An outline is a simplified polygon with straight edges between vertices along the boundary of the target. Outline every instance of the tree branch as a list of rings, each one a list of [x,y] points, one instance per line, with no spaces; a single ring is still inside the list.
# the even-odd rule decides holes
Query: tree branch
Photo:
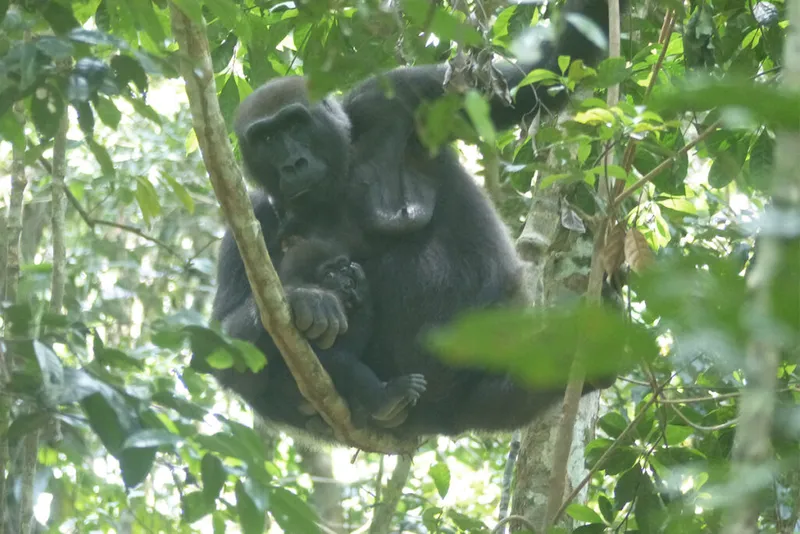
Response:
[[[411,455],[400,455],[391,477],[386,487],[382,501],[376,504],[372,522],[368,532],[370,534],[388,534],[390,531],[391,522],[400,500],[404,488],[409,476],[413,458]]]
[[[198,27],[171,1],[170,6],[172,29],[181,53],[180,69],[183,76],[199,147],[215,193],[238,246],[263,324],[279,350],[296,381],[300,391],[333,429],[337,440],[363,450],[387,453],[412,452],[416,447],[416,442],[403,442],[392,437],[353,427],[347,406],[336,391],[327,373],[321,365],[308,343],[293,326],[282,288],[267,251],[259,223],[256,219],[236,162],[219,106],[213,70],[205,28]]]

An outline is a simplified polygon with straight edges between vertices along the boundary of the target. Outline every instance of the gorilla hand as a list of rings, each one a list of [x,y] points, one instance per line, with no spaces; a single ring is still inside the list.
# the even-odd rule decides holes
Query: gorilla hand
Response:
[[[348,322],[341,299],[333,291],[309,286],[287,288],[287,298],[294,320],[295,326],[308,338],[315,341],[318,346],[323,349],[330,348],[338,336],[344,334],[348,328]]]

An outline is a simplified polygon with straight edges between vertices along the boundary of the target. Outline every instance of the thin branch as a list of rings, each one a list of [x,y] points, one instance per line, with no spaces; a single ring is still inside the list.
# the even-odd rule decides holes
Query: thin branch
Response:
[[[668,383],[672,380],[671,376],[661,384],[660,384],[652,396],[610,446],[601,456],[582,480],[575,487],[562,504],[555,515],[554,521],[558,520],[564,512],[569,504],[578,496],[581,491],[591,480],[595,473],[604,467],[605,463],[612,455],[618,447],[622,446],[628,436],[637,426],[644,417],[651,406],[657,403],[659,394]]]
[[[693,140],[686,144],[674,154],[665,160],[649,172],[643,177],[626,189],[614,199],[613,208],[616,208],[623,201],[639,189],[654,179],[659,174],[673,163],[675,159],[685,154],[695,146],[715,132],[721,123],[721,121],[717,120]]]
[[[501,497],[498,509],[498,521],[502,522],[507,517],[511,498],[511,493],[514,470],[521,445],[521,438],[520,431],[516,430],[512,435],[503,476],[501,491]]]
[[[63,188],[70,203],[76,210],[87,225],[92,229],[96,226],[103,226],[116,228],[135,235],[160,247],[170,254],[182,260],[183,256],[178,251],[168,244],[160,240],[145,233],[138,228],[126,224],[94,218],[88,214],[88,213],[74,196],[68,188]]]
[[[50,309],[55,314],[61,313],[63,305],[66,276],[66,249],[65,236],[66,188],[65,184],[66,170],[66,150],[67,132],[69,124],[68,114],[65,109],[59,121],[59,126],[54,139],[53,153],[52,191],[51,215],[53,250]]]
[[[731,427],[737,424],[737,418],[714,426],[705,426],[694,423],[687,417],[673,404],[667,404],[676,414],[681,419],[689,426],[694,429],[703,432],[711,432],[720,430]]]
[[[654,87],[665,58],[675,21],[675,12],[672,10],[667,10],[662,25],[658,42],[662,46],[656,62],[652,68],[649,82],[645,92],[644,99],[646,101]],[[638,143],[637,139],[630,139],[626,147],[622,160],[624,169],[629,173],[633,165],[634,158]],[[625,183],[623,181],[619,181],[615,183],[614,192],[615,196],[619,195],[624,187]]]
[[[383,500],[375,505],[373,519],[368,532],[370,534],[388,534],[391,526],[391,522],[402,495],[402,491],[405,486],[409,476],[413,458],[412,454],[399,456],[391,477],[385,488]]]

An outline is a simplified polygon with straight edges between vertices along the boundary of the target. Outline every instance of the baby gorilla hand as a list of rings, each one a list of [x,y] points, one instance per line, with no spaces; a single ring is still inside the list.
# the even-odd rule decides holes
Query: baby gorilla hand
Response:
[[[366,278],[362,267],[345,256],[339,256],[331,260],[322,263],[318,269],[317,276],[321,286],[336,293],[343,301],[346,309],[352,309],[358,307],[367,298],[368,288]]]
[[[341,299],[332,291],[314,287],[301,287],[287,288],[287,299],[294,318],[295,326],[310,339],[315,341],[318,346],[323,349],[330,348],[338,336],[344,334],[348,328],[348,322]]]

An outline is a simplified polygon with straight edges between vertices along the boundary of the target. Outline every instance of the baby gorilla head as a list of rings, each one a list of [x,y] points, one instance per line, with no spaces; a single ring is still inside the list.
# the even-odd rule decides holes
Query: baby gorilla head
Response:
[[[306,207],[319,203],[329,203],[332,194],[340,190],[349,170],[350,122],[338,101],[332,98],[327,98],[311,105],[305,79],[301,77],[285,77],[273,80],[258,88],[242,102],[237,112],[235,127],[247,173],[251,179],[263,188],[284,209],[294,203]]]

